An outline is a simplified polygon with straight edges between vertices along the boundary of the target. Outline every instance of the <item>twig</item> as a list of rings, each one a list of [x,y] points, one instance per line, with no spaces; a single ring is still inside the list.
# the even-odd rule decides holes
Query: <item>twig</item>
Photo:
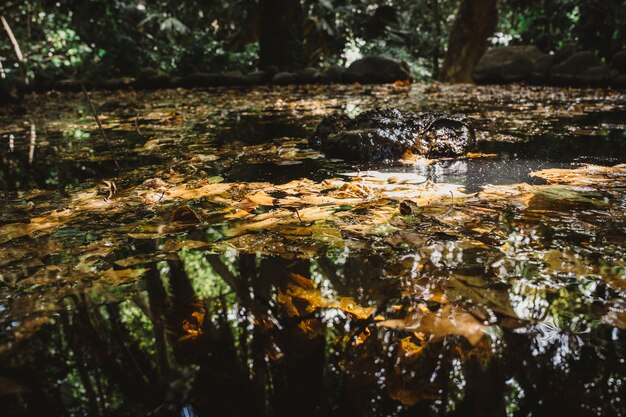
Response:
[[[36,128],[35,124],[31,119],[30,124],[30,131],[29,138],[30,136],[29,157],[29,165],[33,165],[32,164],[34,160],[34,155],[36,143]]]
[[[136,131],[139,135],[143,137],[143,135],[141,131],[140,130],[138,123],[139,113],[138,113],[135,118],[135,123],[134,121]]]
[[[295,212],[298,219],[301,224],[305,223],[303,222],[301,217],[297,208],[295,208]]]
[[[112,158],[115,165],[118,173],[120,172],[120,167],[117,161],[114,151],[110,142],[103,128],[96,110],[83,83],[81,83],[81,87],[87,102],[96,121],[100,132],[107,145]]]
[[[25,84],[28,84],[28,79],[27,81],[24,65],[24,58],[18,43],[7,21],[4,16],[0,16],[0,20],[5,30],[14,49],[19,65],[22,77]]]

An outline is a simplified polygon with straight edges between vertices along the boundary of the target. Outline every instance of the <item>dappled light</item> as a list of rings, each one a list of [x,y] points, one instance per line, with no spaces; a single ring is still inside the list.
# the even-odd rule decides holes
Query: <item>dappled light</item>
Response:
[[[115,0],[5,0],[0,3],[0,417],[137,417],[614,417],[626,415],[626,6],[620,0],[385,0]]]
[[[376,416],[434,408],[445,397],[446,410],[472,410],[484,395],[507,396],[510,408],[523,409],[550,396],[544,372],[556,372],[563,379],[562,394],[604,375],[607,391],[579,390],[580,402],[599,405],[608,415],[621,409],[619,381],[624,372],[619,344],[624,328],[625,215],[623,149],[616,145],[626,126],[614,119],[624,112],[624,96],[596,91],[522,90],[510,86],[477,88],[417,85],[397,96],[396,87],[339,87],[281,90],[221,90],[185,93],[183,112],[178,105],[179,91],[92,96],[115,153],[109,152],[80,95],[42,96],[29,105],[40,129],[32,163],[28,161],[30,128],[9,112],[3,114],[4,128],[14,142],[1,142],[5,170],[0,178],[7,190],[0,228],[1,316],[4,330],[0,345],[6,372],[0,392],[15,408],[36,393],[64,392],[65,401],[48,403],[69,411],[90,407],[147,412],[163,407],[183,407],[203,416],[213,406],[247,415],[266,401],[286,412],[292,407],[283,397],[304,398],[324,411],[333,408],[360,414],[366,402],[377,410]],[[345,106],[365,108],[388,104],[422,112],[447,106],[467,112],[475,125],[478,149],[455,158],[427,159],[417,156],[392,163],[349,164],[309,148],[307,140],[319,119]],[[344,392],[324,402],[319,384]],[[572,113],[569,102],[585,100],[586,106]],[[251,409],[235,400],[244,393],[251,398]],[[518,97],[532,94],[533,111]],[[595,145],[578,147],[580,134]],[[222,394],[203,394],[218,383]],[[122,170],[118,174],[111,162],[114,154]],[[606,359],[601,364],[592,359],[601,351]],[[472,111],[468,103],[484,103]],[[608,120],[598,129],[596,119]]]

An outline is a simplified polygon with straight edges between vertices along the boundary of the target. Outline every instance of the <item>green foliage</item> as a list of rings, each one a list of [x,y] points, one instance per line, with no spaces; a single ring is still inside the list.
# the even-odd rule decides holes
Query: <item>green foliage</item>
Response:
[[[113,0],[71,0],[60,2],[45,0],[17,0],[0,7],[0,12],[7,18],[24,53],[27,76],[32,79],[87,78],[108,78],[120,76],[135,76],[147,69],[170,74],[182,74],[193,72],[252,71],[257,65],[259,49],[258,0],[175,1],[171,0]],[[345,65],[361,55],[382,54],[404,60],[410,65],[416,79],[433,79],[437,77],[460,0],[398,0],[382,2],[378,0],[303,0],[306,17],[304,24],[306,64],[315,66],[335,64]],[[498,44],[534,44],[547,52],[557,50],[567,43],[576,43],[579,48],[592,50],[607,58],[626,45],[626,4],[620,0],[500,0],[500,24],[492,42]],[[8,75],[19,76],[19,67],[10,42],[0,42],[0,59]]]
[[[8,20],[17,38],[25,58],[25,64],[28,78],[45,73],[47,77],[52,78],[77,76],[83,69],[85,65],[90,65],[98,62],[98,57],[93,55],[91,47],[83,42],[80,37],[71,26],[71,14],[45,13],[41,7],[23,5],[16,9],[18,13],[9,16]],[[8,74],[18,73],[18,64],[14,57],[12,46],[7,42],[2,42],[0,49],[0,55],[9,59],[10,64],[5,68]]]
[[[535,2],[527,0],[502,0],[500,10],[500,23],[499,34],[507,38],[509,42],[521,44],[533,44],[546,52],[559,50],[566,43],[575,43],[579,48],[599,52],[602,56],[609,57],[614,53],[624,48],[626,44],[626,3],[619,0],[546,0],[540,2]]]
[[[416,79],[435,79],[445,51],[445,47],[458,5],[458,0],[399,0],[392,3],[382,3],[378,1],[313,0],[308,2],[309,22],[309,40],[313,38],[316,42],[316,48],[309,47],[309,53],[313,52],[318,53],[311,58],[325,59],[341,64],[349,63],[355,56],[376,54],[385,55],[404,60],[410,65]]]

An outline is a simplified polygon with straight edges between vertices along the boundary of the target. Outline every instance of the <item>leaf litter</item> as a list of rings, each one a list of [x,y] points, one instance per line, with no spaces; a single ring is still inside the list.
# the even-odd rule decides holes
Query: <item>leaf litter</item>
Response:
[[[10,343],[2,343],[4,351],[38,330],[48,321],[50,312],[67,296],[96,288],[138,284],[152,263],[176,260],[180,251],[259,253],[290,259],[314,259],[334,250],[366,255],[395,253],[389,262],[401,266],[402,274],[389,273],[403,289],[403,296],[422,300],[418,303],[399,302],[399,309],[381,310],[365,297],[328,293],[310,278],[295,274],[275,295],[289,317],[300,320],[303,333],[320,331],[314,321],[329,311],[338,311],[366,326],[351,338],[356,347],[373,343],[375,333],[400,333],[395,339],[405,360],[413,361],[428,354],[428,346],[452,335],[466,340],[474,350],[481,348],[493,325],[525,326],[550,314],[564,314],[559,308],[585,309],[578,305],[546,307],[546,311],[519,310],[528,294],[555,293],[590,280],[614,294],[590,315],[594,321],[624,327],[623,310],[618,300],[624,293],[624,189],[626,174],[624,166],[587,165],[537,170],[530,175],[546,183],[485,184],[479,191],[468,192],[461,184],[432,182],[424,175],[404,172],[349,171],[324,179],[302,177],[287,181],[234,181],[214,169],[270,163],[290,169],[324,156],[307,148],[303,138],[278,137],[262,144],[239,140],[232,127],[222,127],[234,140],[220,145],[204,130],[221,129],[218,104],[204,92],[197,92],[197,106],[173,111],[149,104],[140,114],[123,108],[105,120],[109,129],[123,128],[131,114],[140,122],[142,138],[136,138],[130,154],[148,158],[164,154],[173,163],[129,171],[120,177],[84,182],[61,196],[49,189],[18,192],[0,226],[0,262],[3,299],[11,299],[1,318],[21,319]],[[467,112],[477,122],[479,140],[518,142],[523,135],[544,134],[565,135],[552,121],[579,112],[620,109],[622,96],[599,96],[596,90],[582,90],[579,100],[586,109],[564,107],[568,97],[559,89],[522,90],[511,87],[456,87],[437,85],[429,88],[399,86],[392,97],[384,88],[363,86],[350,90],[316,91],[321,98],[289,100],[259,88],[247,96],[228,96],[229,111],[249,114],[251,100],[264,112],[287,113],[305,122],[340,109],[344,102],[331,97],[337,93],[360,94],[360,107],[410,104],[417,93],[436,101],[437,105]],[[202,336],[203,311],[184,319],[182,341]],[[521,103],[505,110],[486,104],[479,112],[474,106],[476,100],[491,104],[497,98]],[[80,160],[89,147],[76,144],[82,151],[67,149],[63,155],[65,161]],[[60,118],[49,122],[49,129],[84,129],[81,123],[69,125]],[[127,248],[151,242],[155,249],[147,254],[135,254]],[[407,405],[416,400],[409,393],[396,390],[394,395]],[[468,159],[494,158],[493,152],[467,154]],[[176,92],[157,92],[155,98],[177,100]],[[602,135],[598,128],[589,127],[579,135]],[[153,102],[138,92],[133,103]],[[618,229],[608,234],[602,227],[610,221]],[[579,242],[572,247],[569,239],[575,233]],[[102,155],[90,155],[91,163],[103,159]],[[198,114],[211,122],[198,124]],[[515,292],[515,298],[495,284]],[[602,263],[597,262],[598,252],[605,257]],[[192,127],[181,133],[183,123]],[[409,163],[430,164],[421,159]],[[6,130],[20,127],[8,124]]]

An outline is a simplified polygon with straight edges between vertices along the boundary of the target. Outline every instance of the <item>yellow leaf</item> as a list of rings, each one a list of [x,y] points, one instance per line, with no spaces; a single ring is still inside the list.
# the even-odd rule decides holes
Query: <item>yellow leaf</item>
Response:
[[[259,191],[254,194],[250,195],[249,194],[246,198],[251,201],[257,204],[261,205],[270,206],[274,205],[274,203],[275,199],[267,194],[263,191]]]
[[[429,334],[435,339],[439,339],[451,334],[455,334],[463,336],[474,346],[484,336],[487,326],[483,325],[473,316],[460,308],[447,304],[436,312],[431,312],[425,313],[421,311],[416,311],[408,315],[403,319],[395,319],[378,322],[377,326],[398,330],[402,330],[414,332],[421,332]]]
[[[116,270],[110,268],[102,273],[102,276],[106,279],[111,283],[123,283],[133,281],[140,277],[150,269],[143,268]]]
[[[311,289],[315,288],[314,284],[310,279],[306,278],[299,274],[295,273],[291,273],[290,276],[293,281],[300,286],[304,288]]]

